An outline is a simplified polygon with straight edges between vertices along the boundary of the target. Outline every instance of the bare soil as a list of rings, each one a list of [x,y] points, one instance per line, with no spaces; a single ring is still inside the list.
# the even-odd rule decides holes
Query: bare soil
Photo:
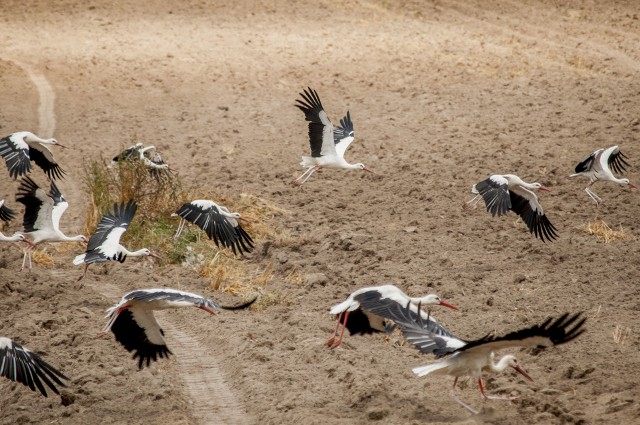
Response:
[[[91,270],[82,286],[76,280],[81,271],[70,263],[82,247],[48,247],[57,264],[20,273],[21,252],[15,243],[0,246],[0,335],[17,339],[72,377],[62,396],[42,397],[6,380],[0,380],[0,424],[286,424],[437,423],[624,424],[640,422],[638,331],[640,256],[637,191],[611,184],[597,184],[593,189],[605,202],[598,210],[583,191],[586,181],[568,178],[577,162],[596,148],[619,144],[633,166],[626,177],[638,181],[640,114],[640,12],[635,1],[282,1],[3,1],[0,17],[0,134],[24,130],[52,134],[70,148],[54,152],[68,175],[59,185],[71,205],[63,217],[63,232],[81,233],[88,203],[83,185],[84,161],[111,157],[134,139],[156,145],[188,184],[219,194],[252,193],[287,210],[273,224],[294,234],[287,244],[259,239],[255,253],[243,261],[251,271],[247,283],[270,267],[275,274],[263,291],[272,302],[255,311],[224,312],[212,317],[195,308],[158,314],[174,356],[142,371],[112,336],[94,338],[104,324],[104,311],[130,289],[163,286],[192,291],[229,303],[236,301],[231,294],[210,290],[195,270],[137,259]],[[586,311],[588,332],[575,342],[544,351],[514,350],[535,383],[509,372],[487,378],[490,392],[522,394],[520,402],[481,401],[474,382],[460,391],[461,397],[482,411],[473,417],[448,397],[452,379],[441,377],[414,378],[410,368],[432,361],[407,344],[400,335],[351,337],[336,351],[322,346],[335,326],[328,309],[359,287],[393,282],[415,296],[434,291],[463,309],[459,312],[435,310],[436,317],[461,338],[476,338],[492,331],[507,332],[567,311]],[[306,123],[293,102],[307,85],[317,90],[334,123],[350,110],[357,136],[346,156],[350,162],[364,162],[378,174],[328,170],[311,178],[301,190],[288,184],[300,173],[300,156],[308,152]],[[511,173],[552,187],[540,200],[561,238],[545,244],[533,238],[513,214],[494,220],[482,209],[462,211],[472,185],[493,173]],[[582,230],[595,217],[626,233],[630,239],[604,244]],[[0,165],[0,194],[14,209],[17,185]],[[622,342],[613,335],[617,327],[627,336]],[[21,229],[17,219],[6,231]],[[40,169],[33,176],[44,184]]]

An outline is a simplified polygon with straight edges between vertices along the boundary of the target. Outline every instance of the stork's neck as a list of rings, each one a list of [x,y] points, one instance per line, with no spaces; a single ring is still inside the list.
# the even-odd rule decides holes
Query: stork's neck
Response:
[[[66,242],[82,242],[86,241],[86,237],[82,235],[78,235],[71,237],[65,235],[60,232],[61,234],[61,241]]]
[[[55,139],[43,139],[36,135],[30,132],[24,132],[24,141],[27,142],[37,142],[43,144],[56,144]]]
[[[496,372],[501,372],[505,370],[509,365],[508,363],[510,359],[509,355],[503,357],[496,363],[493,362],[493,356],[491,356],[489,368],[493,371]]]
[[[24,240],[24,235],[20,234],[21,233],[16,233],[11,236],[6,236],[1,233],[0,234],[0,240],[2,241],[11,242],[15,241]]]
[[[121,252],[127,256],[134,257],[146,255],[146,254],[148,250],[145,248],[143,248],[139,250],[131,252],[121,245]]]

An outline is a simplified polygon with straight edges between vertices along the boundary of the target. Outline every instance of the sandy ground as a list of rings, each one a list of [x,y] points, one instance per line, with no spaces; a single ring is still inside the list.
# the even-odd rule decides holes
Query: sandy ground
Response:
[[[75,282],[80,272],[70,262],[79,247],[56,250],[56,265],[19,273],[20,247],[5,243],[0,249],[0,335],[16,338],[73,378],[63,396],[44,398],[6,380],[0,381],[0,424],[201,424],[520,423],[630,423],[639,421],[638,293],[640,246],[636,239],[603,244],[581,229],[596,216],[636,238],[640,236],[637,217],[640,194],[628,188],[601,184],[594,189],[606,202],[597,210],[583,191],[585,181],[568,179],[577,162],[596,148],[620,144],[633,166],[627,177],[638,181],[640,114],[640,13],[635,2],[591,1],[263,1],[28,1],[3,0],[0,18],[0,133],[28,130],[55,137],[72,148],[54,152],[69,175],[60,185],[70,203],[62,229],[71,235],[82,231],[86,209],[82,163],[89,159],[109,158],[134,139],[157,145],[188,184],[226,194],[249,193],[275,203],[289,212],[276,217],[276,225],[298,236],[285,245],[259,240],[255,254],[245,261],[256,276],[271,267],[275,276],[263,291],[276,301],[259,311],[225,312],[212,317],[199,310],[173,311],[158,315],[175,356],[141,372],[112,337],[94,338],[104,324],[103,311],[129,289],[157,286],[191,290],[232,304],[234,296],[207,289],[207,282],[192,270],[139,259],[90,272],[84,285]],[[334,327],[328,308],[359,287],[392,282],[414,295],[435,292],[463,308],[462,312],[436,311],[438,319],[464,339],[516,329],[565,311],[586,311],[589,332],[571,344],[540,352],[513,350],[536,382],[506,372],[487,379],[490,392],[522,394],[520,403],[483,402],[471,382],[461,392],[463,398],[483,411],[474,417],[449,399],[450,378],[413,378],[411,368],[431,361],[403,342],[400,335],[353,337],[335,351],[322,346]],[[301,191],[287,184],[301,171],[297,162],[308,149],[306,124],[293,102],[307,85],[317,89],[334,123],[349,109],[358,137],[346,155],[349,161],[365,163],[379,174],[329,171],[313,177]],[[554,192],[542,195],[542,204],[561,235],[557,242],[544,244],[533,238],[513,215],[494,220],[482,210],[462,211],[471,185],[494,173],[511,173],[550,186]],[[2,165],[0,193],[14,208],[16,186]],[[616,327],[629,333],[623,342],[613,340]],[[286,276],[301,276],[298,285]],[[19,230],[19,219],[8,230]]]

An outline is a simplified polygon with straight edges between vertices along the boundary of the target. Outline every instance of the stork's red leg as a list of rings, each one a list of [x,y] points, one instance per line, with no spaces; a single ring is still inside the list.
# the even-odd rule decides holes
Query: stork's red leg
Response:
[[[458,379],[458,377],[454,378],[454,382],[449,394],[451,398],[473,414],[478,414],[479,412],[461,400],[457,395],[455,391],[455,387],[457,383]]]
[[[338,315],[335,328],[333,333],[331,337],[327,340],[326,344],[327,346],[331,346],[334,341],[337,334],[338,328],[340,324],[342,316],[345,313],[343,312],[342,312]]]
[[[484,392],[484,387],[482,378],[479,378],[478,381],[480,389],[482,396],[485,400],[501,400],[512,401],[520,399],[520,396],[514,396],[516,397],[508,396],[504,396],[486,395],[485,390]]]
[[[347,310],[344,314],[344,319],[342,323],[342,327],[340,335],[337,341],[333,344],[331,348],[336,348],[340,345],[341,345],[343,339],[343,335],[345,331],[348,318],[350,312]]]

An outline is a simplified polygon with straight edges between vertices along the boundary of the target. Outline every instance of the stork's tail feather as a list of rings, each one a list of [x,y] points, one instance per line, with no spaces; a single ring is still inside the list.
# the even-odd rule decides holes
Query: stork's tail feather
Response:
[[[316,164],[313,163],[313,159],[312,157],[302,156],[302,162],[299,164],[302,165],[304,167],[312,167]]]
[[[85,256],[87,254],[80,254],[74,258],[73,263],[75,265],[80,265],[84,262]]]
[[[448,365],[443,362],[439,362],[441,363],[436,363],[418,367],[412,369],[413,372],[416,376],[421,377],[429,374],[443,368],[448,367],[446,366]]]
[[[337,315],[344,312],[345,311],[350,307],[353,301],[348,299],[341,303],[336,305],[331,308],[330,313],[332,315]]]

